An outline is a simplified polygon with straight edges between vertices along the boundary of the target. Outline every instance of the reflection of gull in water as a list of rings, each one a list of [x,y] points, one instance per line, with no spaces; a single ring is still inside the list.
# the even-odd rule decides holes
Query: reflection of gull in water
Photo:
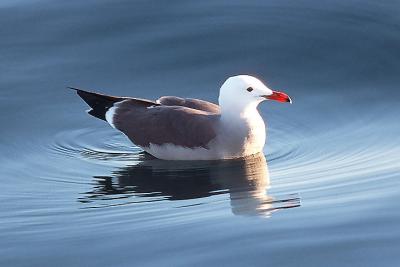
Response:
[[[229,193],[232,212],[236,215],[253,215],[268,216],[273,211],[285,208],[297,207],[300,203],[299,198],[294,195],[288,195],[277,198],[269,196],[266,191],[270,184],[269,174],[266,160],[263,154],[257,154],[244,159],[229,161],[216,161],[178,162],[164,161],[152,158],[133,166],[124,167],[114,172],[113,177],[95,177],[99,184],[91,192],[87,192],[80,202],[90,202],[104,200],[120,200],[119,205],[128,204],[127,197],[139,197],[144,201],[154,201],[155,196],[170,200],[183,200],[207,197],[213,195]]]

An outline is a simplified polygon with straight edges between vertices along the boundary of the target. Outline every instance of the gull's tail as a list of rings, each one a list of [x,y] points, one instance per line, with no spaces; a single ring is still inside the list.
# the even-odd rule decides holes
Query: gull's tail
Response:
[[[95,117],[103,120],[106,121],[106,113],[114,104],[115,103],[125,100],[127,98],[110,96],[106,95],[97,93],[85,91],[78,88],[68,87],[69,89],[76,90],[77,94],[92,108],[87,113]]]

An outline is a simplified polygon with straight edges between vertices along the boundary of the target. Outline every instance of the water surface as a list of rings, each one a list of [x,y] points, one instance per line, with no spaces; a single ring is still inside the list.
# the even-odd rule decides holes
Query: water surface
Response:
[[[73,2],[20,0],[0,2],[0,155],[2,192],[0,196],[0,266],[206,266],[398,266],[400,239],[399,217],[400,100],[400,49],[400,4],[396,1],[230,1],[173,2],[137,1],[95,1]],[[166,94],[217,101],[219,87],[226,77],[243,73],[259,76],[272,88],[287,92],[295,102],[292,106],[269,102],[259,106],[268,126],[268,140],[262,155],[231,162],[165,162],[146,156],[123,136],[101,121],[88,116],[84,111],[88,107],[65,86],[76,86],[112,94],[154,99]]]

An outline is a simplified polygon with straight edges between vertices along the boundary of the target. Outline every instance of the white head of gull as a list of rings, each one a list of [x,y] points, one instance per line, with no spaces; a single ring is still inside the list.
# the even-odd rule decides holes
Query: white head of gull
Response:
[[[257,78],[247,75],[239,75],[228,78],[220,88],[219,105],[199,99],[183,98],[172,96],[164,96],[155,101],[128,97],[116,97],[90,92],[75,88],[79,96],[92,108],[88,113],[93,116],[106,121],[113,127],[123,133],[135,144],[150,154],[158,158],[168,160],[211,160],[240,158],[262,152],[265,142],[265,124],[257,109],[258,105],[265,100],[272,100],[291,103],[291,99],[287,94],[271,90]]]

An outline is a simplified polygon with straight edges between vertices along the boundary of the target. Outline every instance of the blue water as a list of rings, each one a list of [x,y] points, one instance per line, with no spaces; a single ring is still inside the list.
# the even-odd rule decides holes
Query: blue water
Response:
[[[0,179],[2,186],[0,197],[0,266],[398,266],[400,241],[400,163],[400,74],[400,1],[319,1],[313,0],[281,1],[99,1],[19,1],[0,2]],[[123,136],[101,121],[88,116],[84,111],[88,107],[65,86],[76,86],[111,94],[155,99],[163,95],[176,95],[217,101],[219,87],[227,77],[243,73],[258,76],[272,88],[288,93],[294,101],[293,106],[269,102],[259,106],[268,126],[268,139],[263,154],[245,161],[221,162],[165,162],[149,158]]]

